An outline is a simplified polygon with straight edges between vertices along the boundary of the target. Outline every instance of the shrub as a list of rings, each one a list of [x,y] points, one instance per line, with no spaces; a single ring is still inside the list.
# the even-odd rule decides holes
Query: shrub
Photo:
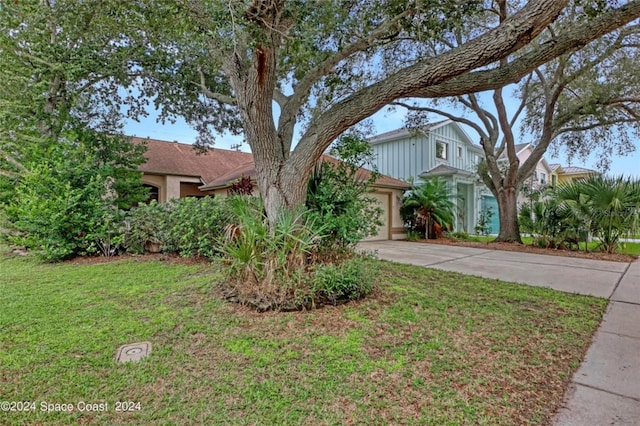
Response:
[[[454,240],[459,240],[466,241],[470,240],[470,237],[468,233],[464,232],[454,232],[450,234],[450,238]]]
[[[491,207],[487,207],[482,210],[479,215],[477,224],[474,228],[476,234],[481,235],[488,236],[491,229],[491,221],[494,215],[493,208]]]
[[[254,191],[254,185],[252,179],[249,177],[243,175],[232,183],[227,192],[228,195],[252,195]]]
[[[519,215],[519,223],[521,231],[532,235],[534,245],[546,248],[563,248],[569,246],[574,234],[570,215],[562,208],[561,203],[552,191],[547,193],[542,199],[533,199],[528,203],[522,205]]]
[[[273,310],[290,310],[299,308],[313,302],[313,295],[309,284],[308,267],[310,255],[317,247],[320,241],[319,228],[304,221],[305,212],[282,212],[271,230],[260,200],[249,197],[233,197],[229,199],[231,207],[237,218],[237,222],[227,226],[225,238],[220,247],[227,258],[225,293],[229,299],[254,307],[260,311]]]
[[[164,248],[169,246],[168,232],[171,226],[170,217],[170,204],[160,204],[156,200],[152,200],[149,204],[141,204],[127,212],[125,221],[126,227],[126,235],[124,244],[127,251],[131,253],[142,253],[148,250],[151,245],[157,245]]]
[[[605,177],[598,175],[589,177],[558,188],[557,196],[562,202],[563,209],[575,222],[584,224],[589,231],[598,238],[603,249],[609,253],[613,253],[618,246],[621,238],[640,229],[640,181],[622,177]]]
[[[166,226],[166,251],[173,251],[184,257],[200,256],[211,258],[219,254],[216,248],[216,243],[224,236],[225,226],[233,221],[233,215],[225,198],[214,197],[204,197],[202,198],[185,198],[173,200],[168,204],[167,209],[169,213]]]
[[[312,222],[307,211],[282,212],[274,225],[270,229],[260,201],[252,197],[234,197],[229,200],[237,219],[235,223],[229,225],[220,249],[225,255],[227,265],[223,292],[229,300],[251,306],[260,311],[273,310],[293,310],[312,307],[318,304],[329,303],[359,299],[370,292],[372,287],[372,272],[366,270],[360,258],[351,256],[346,259],[344,252],[340,257],[332,259],[333,263],[326,263],[327,257],[317,255],[322,246],[322,226]]]
[[[379,176],[374,170],[366,178],[359,174],[360,167],[370,164],[372,151],[367,142],[352,136],[343,136],[332,150],[331,153],[342,160],[338,162],[322,162],[317,164],[312,173],[308,185],[306,206],[309,218],[316,223],[322,223],[324,237],[321,248],[326,251],[347,251],[364,238],[374,235],[381,223],[379,219],[382,211],[376,204],[374,198],[370,196],[371,186]]]
[[[423,235],[419,232],[415,230],[412,229],[408,229],[406,233],[406,237],[408,241],[416,241],[423,237]]]
[[[368,295],[373,289],[372,279],[370,277],[361,257],[356,256],[341,263],[336,265],[328,264],[323,264],[317,265],[314,271],[313,282],[313,291],[316,296],[325,300],[334,305],[341,301],[356,300]]]
[[[32,153],[33,160],[27,162],[14,190],[8,199],[7,218],[16,229],[9,242],[37,250],[39,257],[47,261],[58,261],[78,255],[97,253],[106,250],[110,255],[119,250],[122,237],[117,235],[120,231],[120,210],[146,197],[140,182],[140,173],[129,171],[143,161],[143,147],[132,145],[127,139],[97,134],[84,130],[76,130],[60,140],[45,142]]]
[[[220,254],[216,247],[217,243],[224,235],[225,226],[233,221],[233,215],[226,198],[203,197],[174,199],[165,204],[159,204],[154,199],[151,203],[141,205],[128,212],[126,221],[128,230],[126,238],[126,246],[128,251],[138,253],[149,251],[152,246],[159,246],[163,252],[175,253],[185,257],[201,256],[211,258]]]

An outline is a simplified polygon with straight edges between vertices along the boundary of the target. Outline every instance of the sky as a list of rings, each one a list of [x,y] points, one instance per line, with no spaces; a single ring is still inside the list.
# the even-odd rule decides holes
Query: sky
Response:
[[[161,124],[156,122],[157,115],[151,112],[147,118],[137,122],[131,120],[126,123],[125,131],[127,135],[192,144],[196,141],[197,133],[182,120],[177,120],[176,124]],[[640,141],[635,140],[636,151],[624,157],[617,156],[612,158],[609,174],[618,175],[634,176],[640,179]],[[405,110],[399,108],[395,111],[381,110],[371,118],[375,134],[382,133],[404,127]],[[544,156],[550,164],[559,163],[564,166],[576,166],[597,170],[596,164],[598,159],[594,157],[585,160],[575,159],[569,164],[565,153],[561,151],[558,157],[552,157],[549,152]],[[216,136],[215,148],[230,149],[231,145],[242,143],[243,137],[227,134]],[[475,144],[479,144],[479,138],[476,132],[469,127],[463,126]],[[241,151],[249,151],[249,147],[246,143],[241,146]],[[434,122],[442,119],[434,117]],[[523,139],[522,142],[529,142],[530,140]],[[506,100],[507,106],[510,100]]]

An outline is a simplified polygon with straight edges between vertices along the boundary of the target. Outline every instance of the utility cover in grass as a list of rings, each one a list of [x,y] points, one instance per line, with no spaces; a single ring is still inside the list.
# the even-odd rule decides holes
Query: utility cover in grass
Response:
[[[117,352],[116,358],[116,362],[137,362],[149,355],[151,351],[151,342],[140,342],[138,343],[127,344],[120,347]]]

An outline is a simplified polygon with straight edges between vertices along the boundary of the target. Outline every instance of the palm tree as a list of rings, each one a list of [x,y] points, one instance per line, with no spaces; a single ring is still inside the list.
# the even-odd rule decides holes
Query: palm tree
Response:
[[[445,181],[438,178],[421,178],[419,185],[414,185],[405,197],[403,204],[403,209],[406,215],[413,215],[416,220],[416,224],[420,227],[425,226],[425,238],[432,238],[432,230],[436,223],[440,225],[443,229],[451,229],[454,218],[454,211],[455,205],[451,198],[450,192]]]
[[[560,189],[559,196],[564,200],[567,207],[575,211],[578,217],[582,219],[584,224],[589,226],[594,235],[599,239],[605,251],[612,254],[618,246],[620,238],[630,233],[636,232],[640,227],[640,181],[622,177],[591,176],[568,185]]]

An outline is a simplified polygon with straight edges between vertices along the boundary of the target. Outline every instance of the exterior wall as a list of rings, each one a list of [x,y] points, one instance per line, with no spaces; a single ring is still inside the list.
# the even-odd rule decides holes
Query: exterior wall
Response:
[[[181,181],[178,176],[166,176],[166,197],[165,201],[168,201],[174,198],[180,198],[180,185]]]
[[[429,133],[431,158],[428,164],[427,170],[432,168],[440,164],[445,164],[464,171],[475,172],[479,157],[482,155],[482,151],[470,144],[466,137],[456,124],[449,124],[437,128]],[[443,160],[436,157],[436,146],[438,140],[447,143],[447,159]]]
[[[588,177],[594,173],[584,172],[586,173],[565,174],[558,174],[558,182],[559,186],[561,184],[570,183],[574,181]]]
[[[383,210],[381,218],[383,224],[379,229],[377,235],[367,238],[367,240],[397,240],[406,239],[406,232],[400,212],[400,208],[402,204],[403,191],[398,189],[380,188],[375,188],[372,194],[377,200],[379,205]]]
[[[426,169],[427,153],[424,149],[427,145],[425,136],[408,136],[410,137],[372,145],[372,149],[376,159],[376,165],[380,173],[397,178],[404,179],[417,176]]]
[[[395,189],[391,191],[391,224],[390,231],[392,240],[399,240],[406,239],[406,230],[404,229],[404,225],[403,220],[400,214],[400,209],[402,205],[403,197],[403,191],[401,190]]]
[[[144,174],[141,180],[143,184],[146,184],[154,186],[158,188],[158,202],[161,203],[166,202],[166,176],[160,175],[154,175]]]
[[[185,193],[183,196],[183,190],[190,185],[183,185],[185,184],[192,183],[196,184],[201,183],[200,179],[195,177],[189,176],[161,175],[156,175],[144,173],[142,179],[142,183],[154,186],[158,188],[158,198],[160,203],[164,203],[173,198],[179,198],[190,195],[206,195],[198,190],[197,193]]]
[[[373,144],[372,149],[376,158],[375,162],[379,172],[400,179],[406,179],[410,177],[417,178],[420,174],[433,168],[440,164],[446,164],[467,171],[475,171],[479,157],[482,155],[482,151],[470,144],[466,137],[456,125],[452,123],[437,128],[424,134],[410,135]],[[436,158],[436,145],[439,140],[447,144],[447,156],[446,160]]]

